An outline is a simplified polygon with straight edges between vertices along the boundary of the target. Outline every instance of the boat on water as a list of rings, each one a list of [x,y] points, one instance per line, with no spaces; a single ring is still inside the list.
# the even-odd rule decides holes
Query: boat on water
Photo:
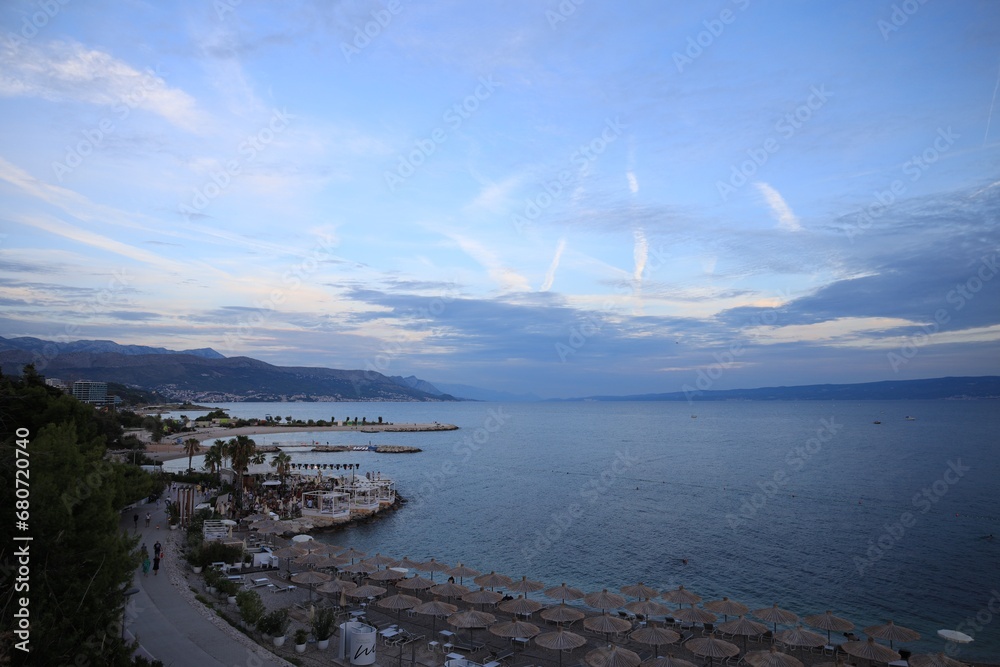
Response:
[[[916,419],[916,417],[910,416],[905,416],[905,420],[910,421],[915,421]]]

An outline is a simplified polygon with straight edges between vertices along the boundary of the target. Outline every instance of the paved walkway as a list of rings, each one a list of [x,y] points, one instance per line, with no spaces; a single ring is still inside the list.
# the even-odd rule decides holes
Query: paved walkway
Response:
[[[166,513],[162,501],[159,509],[154,502],[136,507],[123,513],[122,528],[141,535],[140,544],[145,543],[152,559],[154,545],[158,540],[166,551],[166,558],[161,561],[159,573],[155,575],[152,570],[144,576],[140,567],[136,572],[133,585],[140,591],[131,596],[125,611],[125,630],[127,639],[139,638],[140,653],[148,658],[160,660],[167,666],[229,667],[243,665],[286,667],[290,664],[229,627],[225,621],[213,615],[209,617],[193,597],[177,568],[186,566],[181,560],[172,538],[180,539],[182,532],[168,530]],[[134,527],[133,514],[139,514],[138,531]],[[145,527],[145,514],[151,513],[150,527]]]

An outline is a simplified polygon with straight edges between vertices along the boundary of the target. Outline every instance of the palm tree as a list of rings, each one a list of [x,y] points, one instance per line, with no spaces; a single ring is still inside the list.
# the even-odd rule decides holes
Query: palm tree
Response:
[[[200,451],[201,447],[199,441],[194,438],[187,438],[183,444],[185,453],[189,456],[189,465],[188,470],[192,470],[192,461],[194,454]]]
[[[264,453],[257,450],[255,441],[243,434],[229,440],[227,447],[229,455],[232,461],[232,469],[237,475],[237,482],[234,499],[237,508],[242,511],[243,491],[243,477],[251,463],[256,464],[264,463],[266,457]]]
[[[224,458],[223,450],[224,442],[220,440],[216,440],[214,444],[209,448],[204,457],[204,461],[203,468],[207,469],[213,474],[218,474],[221,480],[221,470],[223,466]]]
[[[284,490],[285,482],[285,478],[287,474],[289,465],[291,461],[291,457],[284,451],[279,451],[273,458],[270,466],[275,467],[280,480],[282,493]]]

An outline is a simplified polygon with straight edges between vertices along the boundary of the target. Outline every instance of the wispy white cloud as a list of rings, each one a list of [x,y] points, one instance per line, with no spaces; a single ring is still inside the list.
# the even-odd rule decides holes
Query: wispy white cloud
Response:
[[[638,193],[639,189],[638,179],[633,171],[627,171],[627,178],[629,185],[630,193],[634,194]]]
[[[780,227],[788,231],[801,231],[801,226],[799,221],[779,192],[770,185],[764,182],[757,182],[754,184],[765,199]]]
[[[475,260],[486,269],[489,276],[502,290],[509,292],[528,292],[532,291],[528,280],[508,266],[504,265],[496,254],[488,249],[478,241],[456,233],[447,233],[448,237],[452,239],[464,252]]]
[[[566,241],[565,236],[559,239],[556,250],[542,286],[540,287],[540,291],[545,292],[551,288],[564,250],[566,245]]]
[[[103,51],[91,49],[73,41],[30,42],[6,40],[0,51],[0,96],[38,97],[55,102],[75,101],[98,105],[124,105],[128,108],[140,108],[160,116],[180,128],[195,132],[206,131],[207,117],[198,107],[194,99],[184,91],[169,86],[164,79],[165,73],[151,67],[141,71]]]

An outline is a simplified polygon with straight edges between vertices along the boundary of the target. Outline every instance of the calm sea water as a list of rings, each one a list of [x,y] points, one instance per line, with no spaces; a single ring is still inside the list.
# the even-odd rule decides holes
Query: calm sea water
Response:
[[[960,659],[1000,662],[1000,621],[988,610],[1000,608],[1000,459],[997,455],[1000,407],[996,401],[890,401],[882,402],[580,403],[493,404],[489,403],[286,403],[221,405],[234,416],[290,415],[302,419],[356,416],[402,423],[437,421],[461,426],[459,431],[436,433],[314,433],[256,437],[258,444],[302,442],[417,445],[425,451],[407,456],[371,453],[294,454],[295,462],[355,463],[393,478],[408,504],[383,520],[319,538],[393,556],[465,563],[477,569],[539,579],[551,586],[563,582],[591,591],[642,581],[665,590],[682,584],[707,600],[727,596],[756,608],[776,603],[803,616],[829,609],[863,627],[890,619],[919,631],[924,639],[904,646],[916,652],[944,650],[936,630],[951,627],[975,636],[975,642],[961,648]]]

